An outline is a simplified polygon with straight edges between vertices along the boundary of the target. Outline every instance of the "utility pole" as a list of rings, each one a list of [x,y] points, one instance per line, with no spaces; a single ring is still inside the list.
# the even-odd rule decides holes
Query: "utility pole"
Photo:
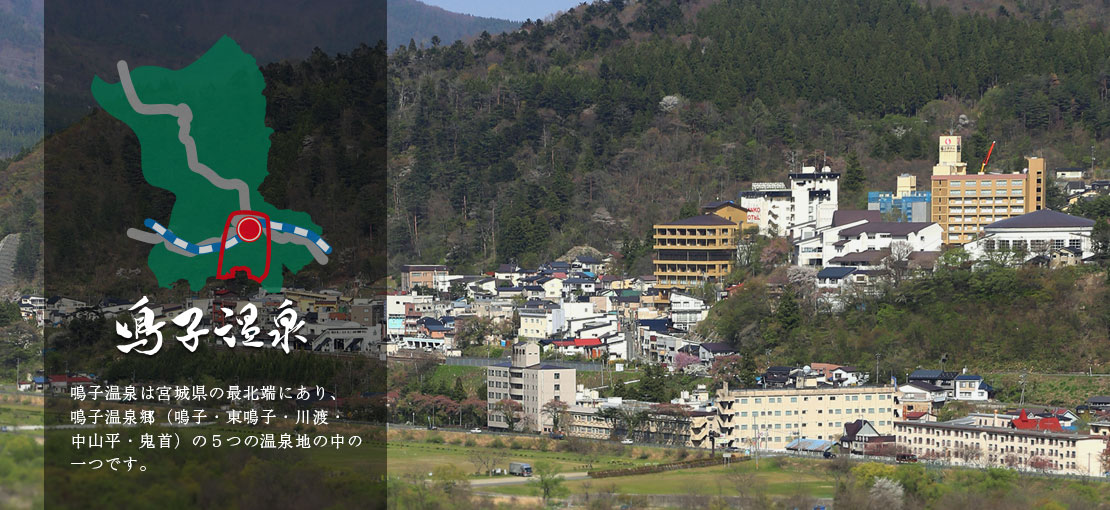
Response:
[[[1026,381],[1026,373],[1023,373],[1020,377],[1021,394],[1019,403],[1019,407],[1024,405],[1024,396]]]

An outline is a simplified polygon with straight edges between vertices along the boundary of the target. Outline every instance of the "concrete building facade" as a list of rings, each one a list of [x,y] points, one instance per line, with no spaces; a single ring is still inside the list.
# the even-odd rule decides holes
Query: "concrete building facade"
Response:
[[[731,272],[739,234],[744,224],[736,222],[715,213],[707,213],[668,223],[654,225],[654,274],[657,279],[657,288],[664,290],[674,288],[688,288],[708,282],[720,281]],[[727,214],[733,211],[717,210]]]
[[[993,259],[1003,262],[1022,263],[1034,257],[1041,256],[1052,260],[1055,253],[1064,250],[1072,251],[1079,260],[1093,255],[1092,231],[1096,221],[1051,210],[1041,210],[993,223],[985,227],[983,236],[965,245],[965,250],[975,259]]]
[[[1027,157],[1027,169],[1022,173],[1007,173],[967,174],[966,163],[962,162],[960,138],[952,136],[941,136],[938,163],[934,168],[932,178],[932,220],[941,225],[943,241],[945,245],[963,245],[976,239],[988,224],[1044,208],[1046,163],[1043,158]]]
[[[518,431],[524,430],[545,433],[552,431],[553,417],[543,411],[543,406],[554,399],[571,405],[575,404],[576,369],[541,363],[540,346],[532,341],[514,345],[510,362],[487,366],[487,426],[493,429],[509,429],[509,423],[500,404],[500,400],[511,400],[520,404],[521,410],[516,413],[514,427]]]
[[[727,386],[717,391],[716,404],[718,408],[721,444],[743,448],[756,446],[760,449],[780,450],[793,440],[802,438],[811,439],[836,440],[843,433],[844,423],[866,418],[881,434],[891,434],[896,417],[895,386],[866,386],[831,388],[780,388],[729,390]]]
[[[437,291],[443,287],[449,286],[449,272],[447,266],[441,265],[403,265],[401,272],[401,290],[408,292],[418,286]],[[442,291],[448,290],[445,287]]]
[[[943,422],[901,421],[895,423],[896,444],[899,449],[925,459],[938,459],[952,464],[982,467],[1001,467],[1068,475],[1102,475],[1108,468],[1101,466],[1100,454],[1106,447],[1105,436],[1077,434],[1039,430],[1023,430],[1006,426],[990,415],[973,414],[966,417]]]

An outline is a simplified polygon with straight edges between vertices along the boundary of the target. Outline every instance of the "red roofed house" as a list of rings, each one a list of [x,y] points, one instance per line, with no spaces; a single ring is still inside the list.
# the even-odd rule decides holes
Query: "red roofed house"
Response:
[[[56,390],[67,390],[72,385],[90,385],[94,383],[93,380],[85,376],[69,376],[62,374],[57,375],[52,375],[48,376],[50,388]]]
[[[905,421],[924,422],[933,422],[937,421],[936,415],[930,413],[926,411],[908,411],[910,412],[905,412],[904,417]]]
[[[1058,432],[1062,432],[1062,427],[1058,418],[1054,417],[1040,418],[1030,418],[1025,409],[1022,409],[1018,418],[1011,420],[1011,427],[1021,430],[1040,430]]]
[[[558,340],[551,342],[555,347],[562,354],[566,356],[575,355],[580,355],[588,359],[603,358],[606,354],[606,350],[601,338],[580,338],[571,340]]]

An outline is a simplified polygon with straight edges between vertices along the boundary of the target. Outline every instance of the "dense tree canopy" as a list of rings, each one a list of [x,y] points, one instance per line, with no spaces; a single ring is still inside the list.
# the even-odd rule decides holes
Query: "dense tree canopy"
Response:
[[[978,162],[993,139],[999,141],[991,167],[1020,170],[1023,156],[1050,145],[1054,164],[1078,163],[1094,144],[1100,159],[1110,152],[1110,36],[1100,29],[1074,29],[1053,21],[955,13],[905,0],[860,0],[833,2],[721,1],[708,6],[686,1],[650,0],[633,4],[601,2],[581,6],[550,22],[527,22],[520,31],[430,48],[399,48],[390,57],[390,255],[394,262],[446,263],[462,270],[485,270],[502,261],[530,265],[587,242],[603,250],[623,251],[619,240],[641,240],[654,222],[672,220],[682,205],[735,197],[750,181],[775,179],[801,164],[828,164],[841,172],[850,153],[862,155],[862,173],[853,162],[847,197],[857,202],[865,189],[893,189],[893,177],[909,162],[935,159],[935,136],[952,131],[965,137],[965,159]]]

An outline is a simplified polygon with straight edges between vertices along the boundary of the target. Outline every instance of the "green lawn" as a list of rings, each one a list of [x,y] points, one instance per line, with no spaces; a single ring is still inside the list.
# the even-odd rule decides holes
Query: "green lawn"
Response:
[[[446,365],[437,365],[435,368],[427,377],[433,385],[442,385],[448,388],[454,388],[455,382],[457,378],[461,379],[465,389],[469,392],[477,392],[477,389],[485,384],[485,377],[486,371],[485,367],[462,366]]]
[[[16,404],[0,404],[0,425],[39,425],[43,424],[43,407],[35,406]]]
[[[801,462],[787,461],[782,463],[766,460],[761,462],[757,472],[754,461],[744,461],[732,466],[719,466],[671,471],[644,475],[585,480],[567,481],[566,486],[574,493],[596,492],[603,490],[626,494],[688,494],[738,496],[737,486],[762,491],[770,496],[788,496],[801,493],[817,498],[831,498],[834,494],[834,482],[822,469],[823,462],[812,460]],[[531,487],[518,485],[489,487],[490,491],[508,495],[533,495]],[[750,477],[736,476],[749,473]]]
[[[514,450],[509,448],[468,447],[463,445],[439,444],[405,440],[391,439],[388,445],[387,463],[389,471],[394,473],[418,471],[429,471],[436,466],[446,464],[457,464],[470,474],[478,470],[467,455],[476,448],[486,451],[498,451],[504,454],[503,460],[498,464],[506,470],[510,462],[525,462],[534,463],[541,460],[553,462],[561,472],[577,472],[589,470],[588,461],[589,456],[572,452],[542,451],[523,449]],[[599,454],[594,457],[593,469],[609,469],[636,466],[659,461],[639,458],[641,453],[648,452],[658,456],[658,448],[642,447],[644,448],[628,448],[626,455]],[[550,446],[555,447],[558,442],[552,442]]]

